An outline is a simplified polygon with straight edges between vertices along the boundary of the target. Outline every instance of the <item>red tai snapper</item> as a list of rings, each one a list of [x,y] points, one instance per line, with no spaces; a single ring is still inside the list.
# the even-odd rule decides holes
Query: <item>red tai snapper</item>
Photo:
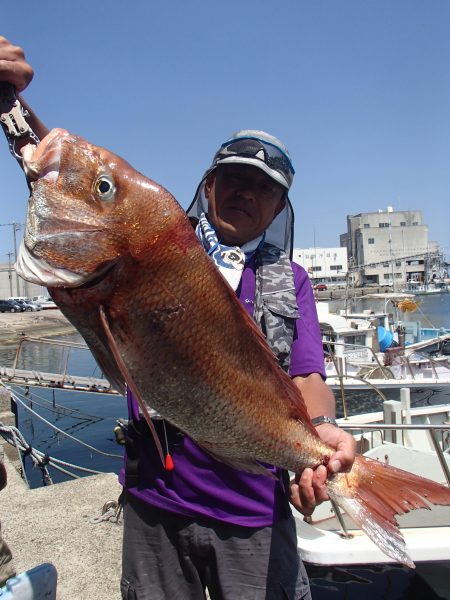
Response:
[[[24,164],[32,188],[25,235],[18,262],[18,273],[27,280],[46,286],[63,313],[81,333],[106,376],[122,392],[126,383],[136,396],[147,420],[150,406],[220,460],[251,472],[266,472],[260,461],[273,464],[297,473],[327,463],[334,450],[319,439],[311,423],[298,388],[280,368],[255,325],[202,248],[185,213],[168,191],[142,175],[119,157],[63,130],[55,129],[37,147],[27,146],[24,150]],[[358,455],[351,472],[330,476],[327,485],[329,496],[341,506],[387,555],[413,567],[394,516],[432,503],[450,505],[450,488]]]

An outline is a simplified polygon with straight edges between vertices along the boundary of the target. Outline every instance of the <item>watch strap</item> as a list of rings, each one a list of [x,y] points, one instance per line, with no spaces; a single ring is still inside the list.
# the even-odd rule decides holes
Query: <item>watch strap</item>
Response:
[[[337,421],[333,418],[326,416],[319,416],[312,419],[312,425],[317,426],[324,423],[329,423],[335,426],[338,426]]]

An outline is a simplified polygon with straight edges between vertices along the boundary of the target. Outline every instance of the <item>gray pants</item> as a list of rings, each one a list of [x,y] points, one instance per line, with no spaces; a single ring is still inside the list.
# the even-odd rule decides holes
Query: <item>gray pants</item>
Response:
[[[293,517],[281,520],[275,526],[255,529],[236,526],[208,520],[200,521],[174,515],[151,507],[129,494],[125,494],[124,519],[123,564],[121,591],[123,600],[202,600],[206,598],[205,591],[206,586],[212,600],[311,600],[308,579],[297,550],[295,525]]]
[[[2,587],[10,577],[14,576],[16,573],[12,557],[11,552],[7,544],[3,539],[0,525],[0,587]]]

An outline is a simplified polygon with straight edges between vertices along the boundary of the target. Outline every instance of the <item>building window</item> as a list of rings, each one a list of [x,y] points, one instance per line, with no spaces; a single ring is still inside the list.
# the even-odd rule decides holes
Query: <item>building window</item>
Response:
[[[384,262],[383,265],[383,267],[389,267],[389,262]]]
[[[366,223],[364,223],[364,228],[370,228],[370,224]]]
[[[406,223],[405,221],[401,221],[400,223],[400,227],[406,227]]]
[[[342,270],[342,265],[331,265],[330,268],[330,270],[335,270],[337,271]]]
[[[373,245],[375,242],[374,238],[368,238],[368,244],[369,244]]]
[[[391,279],[391,274],[389,273],[384,273],[383,276],[384,280],[388,280]]]
[[[379,227],[381,228],[385,228],[389,227],[389,223],[379,223]]]
[[[413,222],[412,224],[413,226],[417,226],[420,224],[417,222]]]
[[[312,271],[314,272],[321,271],[322,269],[322,267],[320,266],[314,266],[313,268],[312,266]]]
[[[400,267],[401,265],[401,261],[395,261],[395,265],[396,267]]]

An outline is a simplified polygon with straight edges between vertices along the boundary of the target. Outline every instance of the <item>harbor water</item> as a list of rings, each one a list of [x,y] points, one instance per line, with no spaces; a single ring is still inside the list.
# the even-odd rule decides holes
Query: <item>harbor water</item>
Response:
[[[26,388],[14,385],[10,387],[19,400],[15,406],[17,424],[28,445],[49,456],[84,468],[102,472],[113,472],[118,473],[122,465],[122,448],[115,441],[114,430],[117,419],[127,417],[126,399],[118,395],[33,387]],[[89,350],[76,348],[67,349],[56,345],[51,346],[30,342],[22,345],[17,368],[54,373],[63,373],[100,378],[101,374]],[[24,463],[26,475],[31,488],[43,485],[43,474],[33,466],[31,458],[25,456]],[[5,366],[12,366],[16,351],[14,347],[0,349],[0,365]],[[70,476],[50,468],[50,474],[54,483],[68,480]],[[60,339],[77,343],[83,342],[81,336],[74,334]],[[66,468],[80,477],[90,473],[77,471],[67,466]],[[68,434],[78,441],[64,434]],[[91,448],[82,444],[88,444]]]

